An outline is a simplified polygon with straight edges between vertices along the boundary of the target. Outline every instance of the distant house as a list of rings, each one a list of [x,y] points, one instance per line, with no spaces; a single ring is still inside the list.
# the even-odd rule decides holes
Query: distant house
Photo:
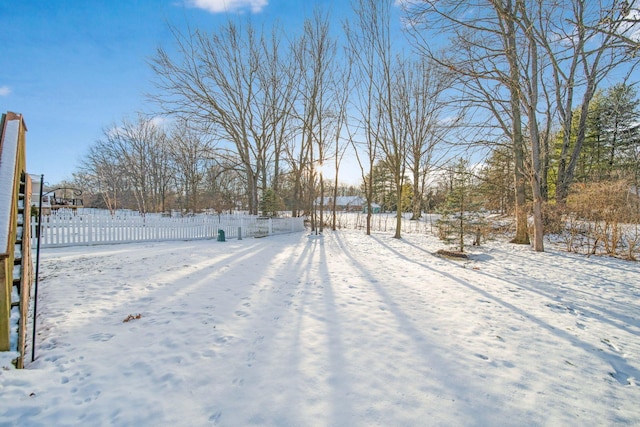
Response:
[[[336,210],[346,212],[358,212],[367,213],[367,204],[365,198],[358,196],[340,196],[336,198]],[[325,210],[330,210],[332,207],[332,197],[325,197],[323,206]],[[381,206],[375,203],[372,203],[372,213],[381,213]],[[319,205],[321,201],[319,197],[315,202]]]
[[[361,211],[366,204],[366,200],[364,198],[357,196],[340,196],[335,198],[336,208],[337,211],[343,211],[352,212]],[[333,197],[325,197],[323,205],[326,210],[330,210],[333,205]],[[320,204],[321,200],[319,197],[316,201],[317,204]]]

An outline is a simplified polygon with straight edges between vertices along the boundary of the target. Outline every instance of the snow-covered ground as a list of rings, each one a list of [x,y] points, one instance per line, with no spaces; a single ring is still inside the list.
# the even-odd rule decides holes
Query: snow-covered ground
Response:
[[[530,248],[494,242],[472,249],[472,260],[456,261],[433,256],[443,245],[433,237],[413,234],[396,241],[387,233],[368,237],[359,231],[339,231],[318,238],[301,233],[258,239],[154,243],[51,249],[42,252],[36,360],[24,370],[0,369],[0,425],[30,426],[101,425],[128,426],[266,426],[583,425],[640,425],[640,265],[605,257],[589,258],[548,248],[546,253],[534,253]]]

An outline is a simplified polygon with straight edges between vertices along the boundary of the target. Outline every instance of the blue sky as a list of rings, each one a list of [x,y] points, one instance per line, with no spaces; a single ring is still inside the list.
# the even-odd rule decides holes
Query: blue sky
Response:
[[[153,91],[153,74],[148,63],[159,45],[171,52],[174,41],[169,25],[184,30],[187,26],[211,31],[227,20],[238,17],[249,18],[256,23],[277,21],[292,33],[299,33],[304,17],[309,17],[318,5],[333,14],[335,30],[339,30],[341,23],[350,13],[350,0],[20,0],[0,2],[0,112],[12,111],[23,114],[27,125],[27,167],[31,174],[43,174],[50,185],[71,177],[88,148],[103,135],[103,130],[121,122],[126,117],[134,118],[137,112],[152,113],[157,107],[148,103],[144,94]],[[342,168],[341,179],[351,183],[357,182],[358,170],[354,163],[352,168]],[[344,170],[353,171],[350,177],[343,177]],[[399,33],[395,42],[403,38]]]
[[[277,20],[298,31],[305,16],[309,16],[317,5],[329,7],[337,21],[349,10],[349,1],[311,0],[55,0],[21,0],[0,3],[0,112],[12,111],[23,114],[27,127],[27,167],[30,174],[44,174],[46,183],[55,184],[71,177],[89,146],[101,137],[104,129],[139,111],[150,112],[155,108],[146,102],[145,93],[153,91],[152,81],[153,75],[147,62],[159,45],[171,51],[173,40],[169,26],[211,29],[237,15],[249,16],[257,22]]]

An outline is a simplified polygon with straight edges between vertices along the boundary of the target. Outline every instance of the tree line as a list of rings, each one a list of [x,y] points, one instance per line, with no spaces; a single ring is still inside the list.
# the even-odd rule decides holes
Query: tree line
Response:
[[[396,238],[400,238],[402,212],[406,210],[417,220],[423,211],[444,202],[447,170],[459,169],[456,158],[484,155],[484,181],[487,205],[516,216],[515,243],[529,243],[531,235],[534,249],[543,251],[544,217],[550,206],[563,210],[576,183],[624,180],[638,188],[637,96],[633,78],[638,62],[638,9],[636,2],[569,0],[475,0],[467,3],[451,0],[353,0],[351,16],[338,24],[328,12],[317,9],[296,32],[278,26],[257,26],[246,20],[231,20],[210,32],[172,28],[176,45],[171,49],[160,47],[150,61],[156,90],[149,96],[158,110],[114,125],[91,147],[74,178],[107,208],[130,207],[146,212],[178,208],[188,211],[238,209],[268,215],[287,208],[295,215],[309,215],[313,229],[330,224],[321,205],[337,195],[360,192],[368,203],[367,234],[370,230],[371,204],[380,201],[380,182],[384,182],[383,203],[397,212]],[[337,178],[347,152],[356,158],[362,183],[350,189],[322,176],[328,168]],[[163,117],[166,126],[149,116]]]

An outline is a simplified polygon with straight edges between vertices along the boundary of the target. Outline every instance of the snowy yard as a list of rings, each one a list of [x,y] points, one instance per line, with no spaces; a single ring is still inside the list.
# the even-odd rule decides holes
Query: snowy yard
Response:
[[[588,258],[551,249],[538,255],[529,248],[494,242],[473,250],[471,261],[453,261],[432,255],[443,245],[431,236],[409,235],[398,241],[383,233],[368,237],[362,232],[340,231],[317,238],[301,233],[258,239],[154,243],[47,249],[42,254],[36,361],[22,371],[0,368],[0,426],[106,425],[123,426],[264,426],[584,425],[640,425],[640,265],[604,257]]]

